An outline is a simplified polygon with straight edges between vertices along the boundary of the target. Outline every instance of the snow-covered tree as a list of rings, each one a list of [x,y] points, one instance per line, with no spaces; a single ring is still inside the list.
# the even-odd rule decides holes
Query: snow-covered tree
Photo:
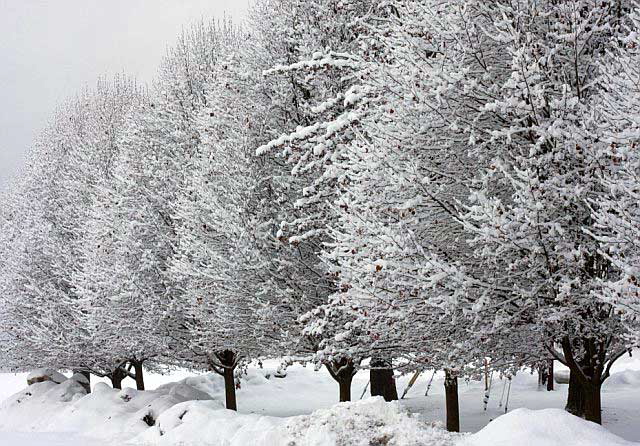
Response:
[[[452,302],[454,307],[467,308],[476,328],[494,337],[497,331],[525,331],[544,345],[551,355],[568,366],[584,393],[585,417],[599,423],[601,419],[600,388],[614,362],[632,346],[626,340],[624,328],[612,306],[600,297],[604,280],[616,274],[615,267],[602,253],[600,242],[589,233],[595,226],[589,203],[606,192],[598,179],[615,169],[615,160],[603,150],[597,132],[591,119],[591,101],[600,93],[597,84],[600,62],[614,43],[627,7],[610,3],[577,0],[565,2],[518,2],[507,5],[467,1],[461,13],[464,34],[472,36],[466,40],[477,63],[465,66],[454,81],[467,98],[463,104],[455,103],[455,129],[468,144],[468,153],[477,160],[478,173],[471,184],[471,194],[463,216],[465,230],[474,234],[471,245],[483,269],[463,270],[448,286],[455,287]]]
[[[184,339],[175,339],[192,361],[225,377],[227,408],[236,410],[235,375],[236,368],[249,360],[263,356],[278,345],[269,318],[261,318],[261,311],[272,312],[267,302],[274,297],[268,284],[272,257],[263,256],[270,248],[264,244],[274,243],[269,238],[273,224],[268,217],[271,210],[269,185],[262,180],[264,165],[254,158],[253,149],[264,128],[266,98],[259,99],[256,89],[259,79],[243,57],[246,35],[238,29],[228,34],[219,49],[218,62],[212,69],[212,79],[197,121],[200,145],[186,167],[192,174],[182,195],[175,215],[179,243],[174,256],[171,274],[181,292],[180,311],[186,331]]]
[[[389,345],[407,353],[422,355],[445,366],[463,365],[487,354],[502,368],[552,355],[569,365],[590,396],[587,417],[599,421],[599,390],[611,363],[630,346],[622,341],[618,319],[607,304],[594,298],[610,268],[599,252],[599,244],[584,231],[590,226],[590,200],[602,192],[595,166],[612,160],[597,151],[595,133],[585,126],[603,51],[610,44],[628,8],[593,2],[421,2],[388,5],[396,20],[380,20],[379,30],[368,43],[382,55],[377,59],[358,58],[363,86],[355,86],[347,97],[356,107],[330,122],[337,125],[350,118],[349,127],[359,134],[333,168],[343,173],[344,189],[332,206],[341,210],[339,223],[330,225],[336,243],[326,257],[341,277],[340,290],[330,301],[316,326],[331,323],[344,328],[333,348],[335,352]],[[422,327],[440,327],[442,337],[420,336]],[[431,355],[425,354],[429,344],[437,346]],[[588,365],[580,366],[574,357],[580,356]],[[335,313],[343,314],[343,322],[335,322]],[[320,121],[316,128],[335,128]],[[364,336],[376,337],[376,342],[363,340]],[[402,334],[403,320],[409,329]]]
[[[92,257],[93,269],[86,278],[87,289],[98,299],[107,298],[120,312],[101,311],[105,326],[121,327],[113,333],[118,343],[127,346],[131,362],[135,365],[150,359],[165,365],[185,364],[183,355],[170,340],[169,334],[180,331],[180,295],[169,277],[168,270],[178,242],[176,211],[178,201],[188,182],[190,171],[185,168],[196,152],[200,141],[196,124],[196,117],[205,104],[206,91],[218,61],[222,25],[212,22],[196,24],[184,31],[175,47],[170,49],[159,71],[159,76],[149,92],[148,99],[136,106],[126,117],[125,128],[118,142],[119,150],[112,181],[104,188],[99,210],[94,220],[92,245],[103,251],[87,253]],[[120,317],[125,308],[131,319]]]
[[[331,204],[332,198],[340,187],[340,171],[336,169],[343,145],[354,136],[348,131],[349,120],[335,121],[349,105],[344,101],[346,89],[356,81],[353,76],[358,66],[354,59],[358,49],[359,20],[365,17],[371,6],[370,2],[352,1],[315,0],[311,1],[269,1],[261,4],[277,12],[269,29],[256,25],[260,29],[264,48],[271,49],[275,40],[280,42],[265,68],[265,82],[281,94],[272,96],[274,106],[291,117],[290,121],[270,128],[271,140],[257,148],[257,154],[270,156],[284,161],[287,171],[279,170],[276,175],[287,183],[288,191],[285,200],[291,205],[282,215],[278,236],[282,241],[297,248],[301,256],[290,261],[303,265],[298,270],[310,285],[295,310],[306,327],[299,327],[295,336],[300,339],[297,353],[315,353],[324,338],[332,336],[331,324],[324,324],[322,330],[316,326],[310,330],[309,325],[323,309],[327,302],[327,298],[335,289],[337,276],[329,273],[325,264],[320,259],[320,254],[331,237],[328,231],[329,222],[337,217]],[[317,355],[316,363],[325,365],[340,386],[340,400],[349,400],[351,380],[362,357]],[[273,36],[273,29],[279,30],[278,35]]]
[[[123,114],[138,94],[134,82],[120,76],[110,80],[100,80],[94,89],[88,89],[62,106],[40,137],[31,154],[24,176],[15,186],[12,206],[15,235],[8,246],[11,252],[3,268],[3,278],[10,281],[10,291],[4,291],[14,317],[11,335],[20,342],[22,354],[36,356],[38,365],[74,368],[86,368],[104,359],[96,347],[103,341],[92,332],[88,313],[74,281],[74,274],[83,269],[82,248],[88,220],[97,190],[97,186],[110,170],[116,150],[114,141],[123,121]],[[35,366],[34,361],[23,361],[22,366]]]
[[[637,150],[640,143],[640,75],[636,68],[640,60],[640,40],[638,33],[640,26],[640,10],[636,7],[620,37],[618,48],[613,48],[601,64],[598,97],[592,101],[590,123],[597,135],[605,157],[609,157],[613,163],[610,174],[602,174],[599,178],[606,193],[592,198],[592,208],[596,226],[590,232],[600,243],[600,254],[615,266],[618,273],[605,278],[605,287],[600,296],[604,301],[611,303],[627,328],[623,333],[629,336],[629,341],[637,344],[640,339],[640,303],[638,282],[640,259],[640,207],[640,158]]]

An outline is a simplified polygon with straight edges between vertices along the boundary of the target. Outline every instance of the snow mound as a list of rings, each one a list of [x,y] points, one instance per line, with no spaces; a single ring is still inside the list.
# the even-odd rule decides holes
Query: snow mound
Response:
[[[50,380],[33,384],[9,398],[0,404],[0,431],[26,432],[30,431],[47,432],[80,432],[93,438],[127,440],[145,431],[156,422],[162,413],[180,403],[191,400],[211,400],[211,396],[183,382],[173,383],[157,390],[139,391],[131,388],[113,389],[104,383],[97,383],[92,393],[88,394],[81,383],[71,378],[58,385]],[[214,402],[211,406],[222,407],[221,402]]]
[[[55,406],[73,401],[82,397],[87,394],[81,384],[74,380],[67,380],[60,384],[50,381],[45,381],[34,383],[23,390],[11,396],[0,404],[0,412],[13,412],[25,409],[32,409],[32,406],[42,405]]]
[[[62,412],[73,403],[86,395],[86,391],[81,384],[74,380],[67,380],[60,384],[50,381],[37,382],[31,385],[0,403],[0,429],[17,431],[26,430],[43,430],[50,420]]]
[[[50,368],[41,368],[35,370],[28,374],[27,379],[28,386],[36,383],[46,381],[51,381],[55,383],[59,384],[67,380],[67,377],[60,373]]]
[[[576,445],[585,446],[639,446],[640,444],[629,442],[611,433],[601,426],[574,416],[563,410],[558,409],[531,410],[530,409],[517,409],[494,420],[477,433],[469,436],[461,442],[460,446],[560,446]]]
[[[213,396],[195,386],[190,385],[183,381],[180,382],[167,384],[162,386],[156,390],[156,392],[165,393],[170,396],[178,398],[182,401],[201,400],[211,400]]]
[[[418,446],[422,445],[435,446],[453,445],[460,436],[444,431],[441,427],[424,422],[413,416],[397,402],[386,403],[382,397],[375,397],[351,403],[340,403],[328,409],[321,409],[309,415],[292,418],[286,425],[287,430],[293,439],[293,443],[282,443],[300,445],[327,446],[339,445],[344,446]]]
[[[90,382],[88,378],[84,375],[80,373],[76,373],[68,380],[72,380],[77,382],[85,389],[86,393],[90,393],[91,389]]]
[[[241,414],[221,408],[220,404],[215,401],[190,401],[176,405],[162,414],[158,419],[156,425],[148,429],[140,435],[131,440],[126,444],[144,446],[167,446],[171,445],[192,446],[211,446],[215,445],[234,446],[244,446],[248,445],[259,446],[295,446],[283,438],[284,434],[278,427],[283,423],[285,419],[249,414]]]
[[[640,371],[636,370],[627,370],[615,373],[610,376],[605,382],[603,386],[603,391],[614,391],[628,389],[636,389],[640,387]]]
[[[222,409],[212,401],[197,401],[181,403],[166,411],[159,417],[156,425],[130,441],[130,445],[165,446],[178,444],[186,446],[211,446],[215,445],[236,446],[406,446],[452,446],[461,436],[448,433],[440,428],[426,423],[412,416],[397,403],[387,403],[379,397],[356,402],[338,404],[328,409],[319,410],[309,415],[284,418],[239,413]]]
[[[168,383],[160,386],[155,390],[161,392],[170,393],[171,391],[181,393],[187,388],[200,393],[198,394],[203,397],[194,399],[211,399],[211,395],[217,395],[224,392],[224,383],[223,378],[216,374],[211,373],[209,374],[188,377],[180,381]]]
[[[81,373],[74,373],[72,377],[68,379],[74,380],[80,383],[81,384],[90,384],[90,382],[88,378],[84,375]]]

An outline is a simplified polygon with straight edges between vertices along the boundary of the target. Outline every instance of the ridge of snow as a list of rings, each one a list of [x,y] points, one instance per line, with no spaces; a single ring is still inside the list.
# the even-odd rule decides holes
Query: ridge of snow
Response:
[[[510,446],[514,445],[523,446],[565,446],[569,445],[592,446],[638,446],[640,443],[629,442],[613,434],[603,427],[575,416],[561,409],[551,409],[533,410],[520,408],[498,417],[478,432],[469,436],[462,441],[459,446]]]

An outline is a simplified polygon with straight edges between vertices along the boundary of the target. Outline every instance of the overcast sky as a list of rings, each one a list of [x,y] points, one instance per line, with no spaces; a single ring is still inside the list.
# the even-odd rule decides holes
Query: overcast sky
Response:
[[[151,82],[167,46],[172,45],[182,27],[202,18],[221,17],[226,13],[240,19],[247,7],[248,0],[0,0],[0,189],[22,162],[24,154],[59,102],[88,85],[92,85],[99,76],[123,72],[135,76],[143,82]]]

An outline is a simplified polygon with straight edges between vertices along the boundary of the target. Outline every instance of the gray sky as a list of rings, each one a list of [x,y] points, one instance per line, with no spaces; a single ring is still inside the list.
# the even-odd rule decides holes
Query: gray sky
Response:
[[[239,18],[247,8],[248,0],[0,0],[0,189],[22,162],[24,154],[55,108],[57,103],[88,85],[93,85],[99,76],[123,72],[135,76],[143,82],[151,82],[167,46],[172,45],[183,26],[202,18],[221,17],[226,13]]]

